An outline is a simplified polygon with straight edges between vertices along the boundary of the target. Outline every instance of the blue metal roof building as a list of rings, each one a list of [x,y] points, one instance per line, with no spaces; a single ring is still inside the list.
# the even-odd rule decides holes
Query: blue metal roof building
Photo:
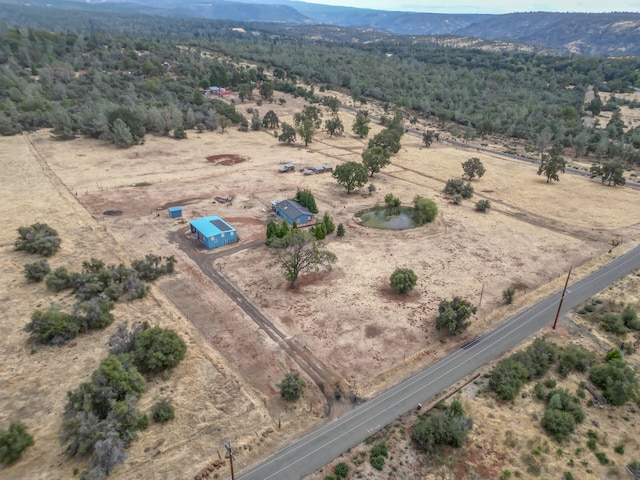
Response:
[[[290,224],[296,223],[298,226],[302,226],[310,222],[313,218],[313,214],[305,207],[304,207],[294,200],[283,200],[285,201],[278,202],[276,206],[276,213],[283,218]]]
[[[191,232],[196,234],[196,239],[204,245],[208,249],[215,248],[229,244],[238,242],[237,230],[228,224],[218,216],[210,216],[193,220],[190,223]]]

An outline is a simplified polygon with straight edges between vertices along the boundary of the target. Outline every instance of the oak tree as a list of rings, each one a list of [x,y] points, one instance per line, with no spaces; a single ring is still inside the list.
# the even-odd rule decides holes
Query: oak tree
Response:
[[[436,327],[438,330],[443,329],[447,329],[453,333],[469,326],[467,321],[477,310],[477,308],[471,305],[469,301],[457,296],[455,296],[451,301],[445,300],[441,301],[438,310],[439,314],[436,320]]]
[[[345,164],[337,166],[333,173],[333,177],[347,190],[348,194],[356,188],[360,188],[366,184],[368,177],[367,168],[362,164],[355,162],[349,162]]]
[[[563,158],[557,155],[549,155],[543,154],[542,158],[537,174],[540,175],[544,175],[547,179],[546,183],[550,183],[552,181],[559,181],[558,173],[565,173],[566,162]]]
[[[352,125],[352,131],[361,138],[365,137],[368,135],[370,128],[369,126],[370,120],[368,116],[369,112],[365,110],[360,110],[357,114],[355,119]]]
[[[336,260],[335,254],[323,248],[323,244],[313,239],[310,233],[304,230],[294,228],[289,231],[289,233],[281,238],[273,238],[269,245],[270,250],[275,259],[274,263],[270,266],[278,266],[283,270],[285,277],[290,282],[290,288],[295,290],[298,278],[302,272],[313,269],[323,269],[330,271]]]
[[[481,178],[485,173],[485,168],[479,158],[473,157],[462,163],[462,167],[464,172],[464,176],[471,180],[476,177]]]
[[[380,172],[382,168],[390,164],[390,155],[389,151],[382,147],[378,146],[372,146],[363,151],[362,156],[363,164],[367,169],[371,178],[376,173]]]

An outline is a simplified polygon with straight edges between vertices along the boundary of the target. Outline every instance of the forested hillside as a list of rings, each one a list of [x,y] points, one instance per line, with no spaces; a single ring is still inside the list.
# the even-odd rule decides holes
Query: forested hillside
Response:
[[[272,24],[249,24],[106,13],[97,17],[83,11],[4,5],[5,21],[0,26],[0,133],[7,135],[52,126],[55,134],[65,137],[80,133],[113,140],[115,118],[119,118],[127,125],[132,138],[126,144],[138,142],[146,132],[165,135],[197,127],[213,129],[226,124],[247,122],[235,106],[218,99],[205,98],[202,92],[210,86],[226,87],[270,100],[272,90],[292,92],[307,97],[310,102],[320,101],[325,89],[340,89],[350,93],[356,102],[380,101],[392,108],[401,106],[408,118],[435,117],[455,135],[467,137],[497,134],[528,140],[540,150],[551,147],[601,159],[640,163],[640,130],[626,125],[614,114],[610,123],[599,128],[584,128],[581,119],[587,110],[597,114],[603,109],[615,111],[623,101],[614,98],[603,104],[597,91],[621,92],[640,87],[640,58],[615,59],[549,56],[526,52],[496,52],[446,47],[438,37],[379,36],[364,43],[340,41],[332,26],[325,29],[322,40],[310,39],[309,31],[320,32],[320,26],[289,28]],[[590,104],[584,105],[585,93],[592,85],[596,95]],[[357,38],[358,30],[348,33]]]

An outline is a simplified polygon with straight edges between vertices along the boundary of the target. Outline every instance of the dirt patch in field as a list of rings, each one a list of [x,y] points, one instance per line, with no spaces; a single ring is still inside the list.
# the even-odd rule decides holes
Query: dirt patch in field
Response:
[[[222,154],[218,155],[207,156],[207,160],[215,165],[224,165],[222,166],[234,165],[242,163],[248,160],[248,157],[241,156],[229,154]]]

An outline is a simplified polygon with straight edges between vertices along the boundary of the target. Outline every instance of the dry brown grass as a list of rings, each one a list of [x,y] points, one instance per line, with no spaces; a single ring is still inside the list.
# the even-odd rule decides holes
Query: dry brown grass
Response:
[[[219,214],[238,229],[242,245],[263,237],[265,223],[274,217],[269,210],[270,201],[293,197],[297,188],[308,188],[315,194],[321,213],[327,211],[348,229],[344,239],[331,238],[326,244],[340,259],[332,273],[303,275],[298,291],[290,291],[280,271],[267,268],[270,258],[264,247],[223,258],[215,263],[282,331],[311,350],[342,377],[347,387],[368,396],[447,352],[454,344],[433,329],[434,313],[440,300],[457,294],[477,301],[484,285],[483,302],[468,335],[474,335],[513,310],[500,308],[502,290],[512,283],[526,284],[516,303],[522,305],[537,292],[556,289],[569,265],[603,262],[614,238],[623,235],[623,249],[639,241],[637,193],[626,188],[607,188],[583,178],[563,175],[559,184],[548,185],[535,174],[535,167],[470,150],[455,149],[441,144],[423,150],[417,137],[404,137],[402,149],[389,168],[372,179],[378,190],[373,196],[358,191],[348,196],[328,174],[305,177],[297,173],[279,174],[276,169],[285,161],[307,166],[357,161],[367,141],[348,134],[338,138],[319,133],[309,147],[279,145],[271,132],[190,133],[186,141],[148,136],[144,145],[124,150],[83,137],[69,142],[54,142],[44,130],[24,137],[2,138],[2,189],[8,210],[1,233],[0,279],[6,287],[1,308],[4,324],[0,421],[25,420],[37,442],[16,465],[2,471],[5,478],[70,478],[73,469],[84,465],[64,458],[58,439],[66,392],[85,380],[106,354],[110,329],[79,337],[71,346],[55,349],[37,347],[34,355],[23,328],[35,306],[66,300],[22,279],[22,265],[32,259],[12,249],[17,227],[42,220],[60,231],[63,248],[50,262],[79,270],[82,260],[95,256],[111,263],[126,262],[146,254],[177,255],[178,274],[157,284],[145,301],[117,305],[117,321],[143,321],[176,328],[189,344],[188,356],[168,380],[151,379],[139,406],[147,410],[159,396],[171,396],[176,407],[176,421],[164,427],[152,426],[131,449],[128,462],[114,471],[114,478],[187,478],[217,458],[227,437],[237,444],[239,468],[243,468],[320,421],[326,407],[318,390],[311,387],[301,403],[289,406],[280,402],[275,386],[295,364],[167,238],[170,233],[186,231],[186,225],[169,218],[164,207],[182,204],[185,218]],[[381,200],[392,192],[408,205],[417,193],[435,200],[440,211],[437,222],[427,227],[403,232],[381,232],[364,228],[354,221],[354,213]],[[445,180],[461,175],[460,163],[473,155],[482,158],[488,173],[474,184],[478,197],[454,207],[441,193]],[[418,288],[406,298],[391,294],[387,283],[394,268],[410,266],[418,275]],[[302,108],[302,100],[286,97],[287,103],[262,106],[261,114],[273,108],[284,121]],[[493,208],[485,215],[474,212],[473,203],[479,196],[490,200]],[[208,162],[207,156],[232,155],[248,159],[242,163]],[[235,195],[232,204],[217,204],[215,196]],[[354,116],[340,113],[348,132]],[[121,210],[122,216],[103,215],[108,210]]]

